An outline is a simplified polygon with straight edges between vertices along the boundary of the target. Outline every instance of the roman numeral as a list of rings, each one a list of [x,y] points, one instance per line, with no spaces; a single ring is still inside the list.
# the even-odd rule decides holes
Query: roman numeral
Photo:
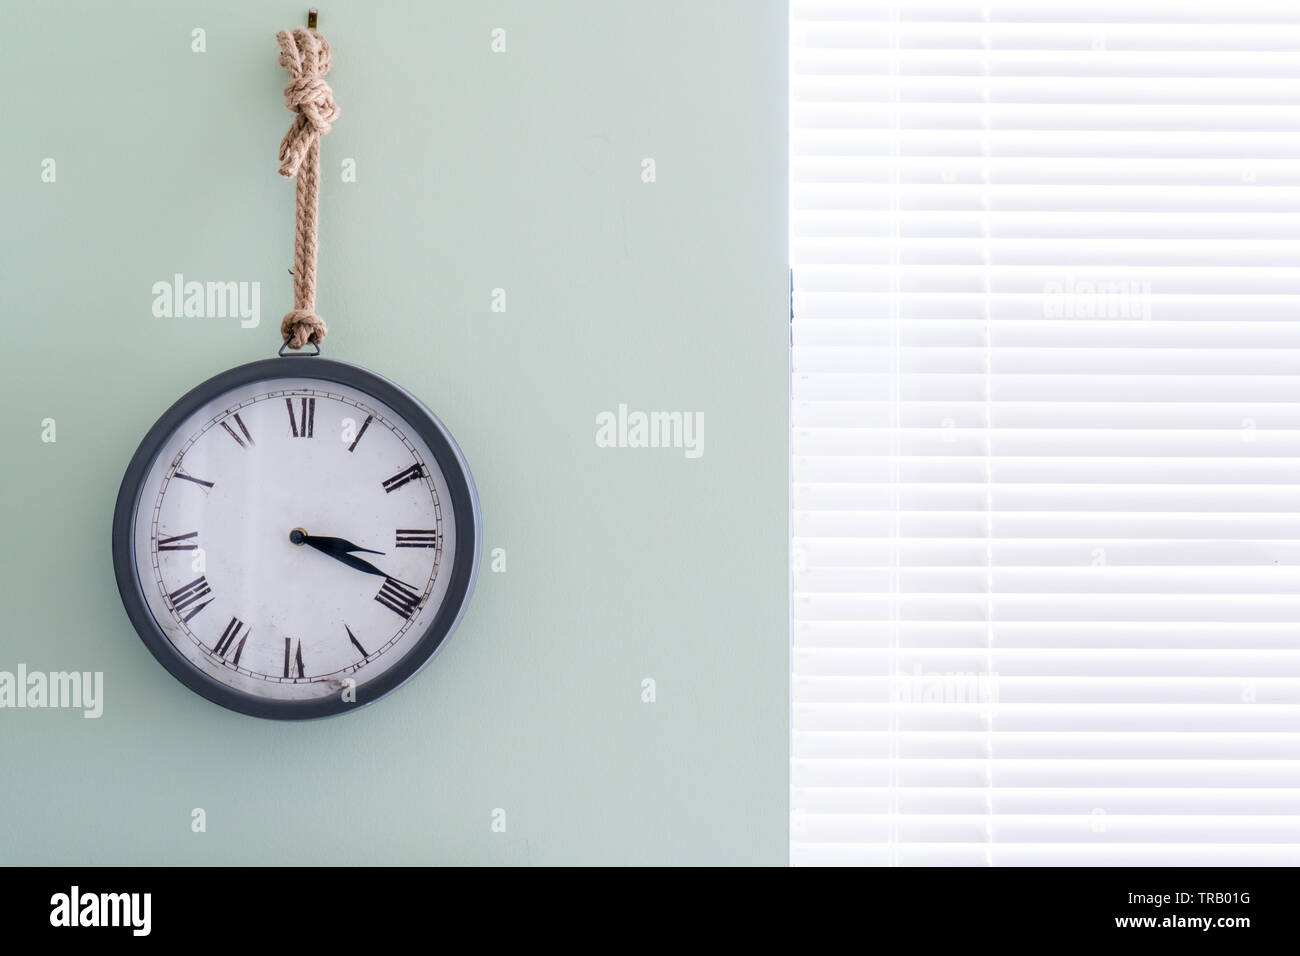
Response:
[[[354,439],[347,450],[351,453],[355,448],[369,425],[373,419],[373,416],[367,416],[357,433]]]
[[[349,637],[351,643],[360,653],[364,657],[369,657],[368,653],[345,623],[345,629]]]
[[[214,483],[209,481],[202,480],[186,474],[178,470],[173,474],[175,478],[192,482],[198,485],[208,488],[214,487]]]
[[[291,677],[304,678],[305,674],[302,653],[301,641],[298,642],[295,650],[292,639],[287,637],[283,639],[285,643],[284,656],[284,670],[283,675],[286,679]]]
[[[238,413],[228,417],[233,419],[243,436],[242,440],[231,426],[228,420],[224,419],[220,423],[222,427],[241,448],[246,448],[254,444],[253,440],[246,426],[242,421]]]
[[[158,539],[156,546],[157,551],[191,551],[198,547],[197,540],[197,531],[189,533]]]
[[[245,624],[233,616],[212,651],[220,657],[225,658],[232,648],[234,652],[231,663],[238,665],[249,632]],[[238,644],[234,643],[238,637]]]
[[[419,604],[422,596],[408,585],[391,577],[386,577],[383,585],[376,596],[375,600],[404,618],[408,619],[412,616]]]
[[[428,530],[406,529],[397,529],[395,533],[396,537],[395,548],[436,548],[438,544],[438,532],[434,529]]]
[[[314,431],[314,414],[316,398],[301,398],[301,422],[296,421],[295,418],[292,399],[285,397],[293,438],[312,438]]]
[[[178,614],[212,593],[205,576],[201,576],[188,584],[167,595],[174,611]],[[182,622],[186,623],[212,602],[209,600],[201,604],[197,604],[187,615],[182,618]]]
[[[402,487],[412,481],[424,477],[425,472],[422,464],[416,464],[382,482],[386,493],[390,493]]]

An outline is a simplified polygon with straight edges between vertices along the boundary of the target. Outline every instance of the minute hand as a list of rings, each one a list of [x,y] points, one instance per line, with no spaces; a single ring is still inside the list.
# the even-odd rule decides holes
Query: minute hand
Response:
[[[301,536],[301,543],[310,546],[352,568],[371,574],[383,577],[389,576],[367,561],[355,556],[355,552],[383,554],[383,552],[362,548],[345,539],[325,536],[315,536],[305,534]]]

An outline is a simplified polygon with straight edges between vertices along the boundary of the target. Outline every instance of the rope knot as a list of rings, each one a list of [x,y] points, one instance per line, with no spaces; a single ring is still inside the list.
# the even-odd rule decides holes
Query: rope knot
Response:
[[[281,50],[280,63],[289,74],[290,79],[284,90],[286,108],[298,114],[280,146],[281,175],[291,177],[296,175],[311,148],[318,143],[320,136],[329,132],[339,113],[331,88],[324,78],[330,67],[331,54],[328,42],[313,31],[302,28],[277,33],[277,39]]]
[[[307,119],[317,136],[330,132],[332,121],[338,117],[339,111],[333,99],[331,86],[320,75],[304,75],[292,78],[284,91],[286,107],[300,114]]]
[[[298,350],[309,344],[319,344],[325,337],[327,333],[326,325],[323,319],[310,310],[294,308],[284,316],[281,326],[282,339],[293,349]]]

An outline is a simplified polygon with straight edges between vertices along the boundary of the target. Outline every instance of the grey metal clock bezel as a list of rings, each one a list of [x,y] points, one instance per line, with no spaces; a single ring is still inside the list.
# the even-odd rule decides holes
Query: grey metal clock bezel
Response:
[[[126,612],[141,639],[157,660],[180,682],[209,701],[249,716],[288,720],[313,719],[355,711],[396,689],[427,665],[458,625],[469,603],[477,577],[481,545],[481,512],[477,492],[465,457],[447,429],[419,399],[386,378],[359,366],[317,357],[293,356],[297,361],[275,358],[257,361],[224,371],[200,384],[174,403],[149,430],[130,461],[118,494],[112,527],[112,551],[116,579]],[[401,661],[373,680],[356,686],[356,702],[345,702],[340,695],[312,701],[276,701],[248,694],[223,684],[198,669],[174,648],[147,606],[135,559],[135,517],[145,477],[168,437],[198,408],[230,389],[270,379],[291,377],[341,384],[363,391],[394,409],[426,443],[448,483],[456,531],[456,541],[448,590],[437,615]]]

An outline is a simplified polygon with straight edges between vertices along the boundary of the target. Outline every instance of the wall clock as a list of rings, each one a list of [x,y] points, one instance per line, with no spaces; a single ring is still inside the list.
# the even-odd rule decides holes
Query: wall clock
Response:
[[[180,681],[209,700],[249,715],[294,719],[321,717],[356,709],[402,684],[431,659],[459,622],[473,590],[480,551],[480,507],[469,467],[449,432],[417,398],[375,372],[319,357],[326,324],[315,312],[320,140],[340,114],[326,80],[332,53],[310,13],[309,26],[276,34],[289,79],[283,96],[296,118],[280,146],[281,175],[297,178],[293,309],[283,318],[280,357],[246,364],[211,378],[177,401],[148,432],[129,464],[118,495],[113,526],[113,556],[117,583],[129,618],[149,650]],[[312,343],[315,353],[285,354]]]
[[[206,698],[242,713],[275,718],[316,718],[355,709],[396,688],[432,658],[462,617],[476,578],[480,547],[480,507],[470,471],[450,433],[424,405],[395,383],[359,367],[314,356],[267,359],[231,369],[201,384],[175,403],[149,431],[129,464],[117,501],[113,530],[113,554],[118,585],[129,617],[151,653],[180,681]]]

